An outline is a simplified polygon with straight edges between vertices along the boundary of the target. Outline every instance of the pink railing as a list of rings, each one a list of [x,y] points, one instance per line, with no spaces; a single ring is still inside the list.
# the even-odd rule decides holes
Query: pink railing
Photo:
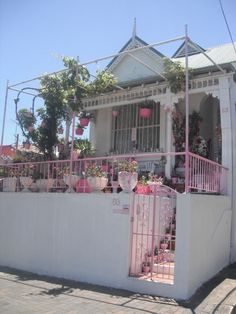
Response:
[[[225,167],[210,160],[189,152],[189,167],[188,178],[187,191],[202,191],[214,193],[225,194],[227,193],[227,177],[228,169]]]
[[[169,185],[173,188],[180,192],[201,191],[226,194],[226,180],[227,169],[223,166],[194,154],[189,153],[188,158],[185,158],[185,153],[179,153],[171,152],[169,153],[148,153],[128,155],[123,155],[77,159],[72,161],[68,160],[8,164],[0,166],[0,190],[12,192],[22,191],[65,192],[65,191],[72,192],[90,192],[91,188],[87,182],[85,172],[88,167],[92,165],[100,168],[106,175],[107,179],[101,183],[105,192],[117,191],[118,185],[118,173],[120,170],[120,163],[123,161],[130,161],[135,160],[138,162],[139,172],[147,173],[151,171],[158,173],[158,176],[165,176],[169,171]],[[176,168],[176,173],[172,181],[170,177],[177,159],[182,160],[182,164],[186,164],[188,175],[185,180],[186,171],[182,168]],[[165,166],[160,167],[160,160],[164,157],[167,162]]]

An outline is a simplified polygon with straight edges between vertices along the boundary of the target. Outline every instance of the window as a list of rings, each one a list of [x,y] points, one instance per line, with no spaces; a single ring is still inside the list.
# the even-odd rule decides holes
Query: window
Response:
[[[151,118],[143,118],[139,116],[139,111],[140,105],[136,104],[132,104],[119,107],[115,109],[119,112],[117,116],[112,118],[112,151],[117,154],[122,154],[136,152],[149,152],[154,151],[159,148],[160,126],[160,104],[156,103],[152,110]]]

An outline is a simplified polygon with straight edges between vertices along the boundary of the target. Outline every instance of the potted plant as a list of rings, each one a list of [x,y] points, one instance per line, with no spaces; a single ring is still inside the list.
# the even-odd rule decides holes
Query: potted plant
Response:
[[[160,249],[163,250],[167,250],[169,243],[169,234],[164,236],[163,237],[160,242]]]
[[[146,274],[148,274],[150,271],[150,264],[151,266],[150,260],[149,262],[150,257],[148,253],[145,253],[145,260],[142,264],[142,272]]]
[[[143,194],[147,195],[151,193],[151,190],[149,185],[145,176],[142,176],[138,182],[137,186],[136,187],[136,193],[139,194]]]
[[[145,118],[149,118],[152,112],[153,107],[156,103],[152,100],[146,100],[138,105],[140,105],[139,113],[140,117]]]
[[[90,112],[82,111],[81,111],[79,115],[80,124],[83,128],[84,127],[88,126],[89,122],[92,117],[92,114]]]
[[[80,136],[83,135],[84,129],[84,128],[81,124],[77,123],[75,131],[75,134]]]
[[[90,157],[94,155],[95,154],[95,150],[92,145],[90,141],[87,139],[75,139],[74,142],[74,148],[77,152],[79,157],[81,158]]]
[[[126,161],[119,162],[118,167],[118,181],[123,191],[123,192],[128,193],[132,192],[132,191],[135,187],[137,185],[138,179],[137,167],[138,167],[137,161],[133,160],[132,161],[128,161],[124,160]]]
[[[85,175],[90,186],[92,187],[93,191],[97,191],[96,192],[100,191],[106,187],[108,182],[107,175],[107,173],[103,172],[101,166],[99,166],[95,164],[91,163],[93,164],[90,164],[85,167],[85,171],[84,175]]]

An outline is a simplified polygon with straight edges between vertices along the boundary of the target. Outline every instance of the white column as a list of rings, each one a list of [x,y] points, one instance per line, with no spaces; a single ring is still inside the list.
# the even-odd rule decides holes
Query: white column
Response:
[[[232,193],[232,127],[231,123],[230,92],[230,87],[229,82],[230,78],[225,77],[221,77],[220,79],[219,77],[219,93],[220,107],[221,119],[222,141],[222,165],[227,166],[225,167],[229,168],[228,177],[227,187],[228,193],[230,196]]]
[[[166,141],[165,150],[166,152],[170,152],[173,151],[172,136],[172,118],[171,114],[173,106],[170,91],[168,91],[167,98],[167,103],[165,104],[166,120],[166,128],[165,133]],[[165,168],[165,172],[167,177],[170,178],[171,176],[171,171],[172,167],[171,158],[169,155],[167,158],[167,162]]]
[[[231,115],[230,92],[230,78],[225,77],[221,77],[219,80],[219,89],[220,87],[219,93],[220,107],[221,119],[222,141],[222,165],[223,165],[229,168],[227,186],[228,194],[232,195],[233,191],[232,190],[232,174],[233,170],[232,166],[233,156],[232,157],[233,152],[232,131]],[[236,233],[236,224],[234,220],[235,214],[235,208],[233,208],[232,197],[231,198],[232,217],[231,222],[231,260],[235,259],[235,253],[236,249],[234,241]]]

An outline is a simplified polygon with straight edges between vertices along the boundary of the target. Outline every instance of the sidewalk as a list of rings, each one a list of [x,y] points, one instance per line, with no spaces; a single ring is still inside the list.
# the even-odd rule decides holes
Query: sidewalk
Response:
[[[142,295],[123,290],[109,288],[43,276],[39,276],[34,274],[4,267],[0,267],[0,314],[10,314],[21,313],[27,314],[36,313],[51,314],[55,313],[60,314],[73,314],[77,313],[86,314],[95,314],[114,313],[119,314],[124,313],[135,314],[174,313],[178,314],[187,313],[223,313],[236,313],[234,306],[236,303],[236,263],[226,268],[214,278],[199,289],[192,299],[186,302],[180,302],[170,299],[158,297]]]

